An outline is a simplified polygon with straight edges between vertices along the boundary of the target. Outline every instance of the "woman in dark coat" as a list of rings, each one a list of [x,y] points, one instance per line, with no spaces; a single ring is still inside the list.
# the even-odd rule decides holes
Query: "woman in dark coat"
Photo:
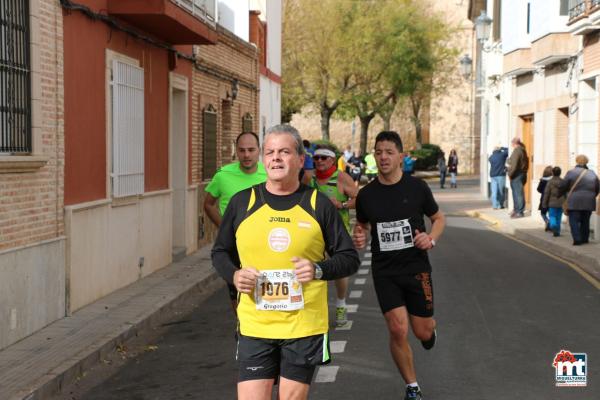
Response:
[[[455,188],[457,187],[456,178],[457,175],[458,157],[455,149],[451,149],[448,159],[448,172],[450,173],[451,177],[451,188]]]
[[[591,213],[596,210],[596,198],[600,190],[600,182],[594,171],[588,169],[587,164],[589,160],[585,155],[578,155],[576,158],[576,167],[567,172],[561,186],[561,190],[567,197],[568,218],[572,237],[573,237],[573,245],[581,245],[589,242],[589,229]],[[573,188],[570,196],[569,191]]]
[[[544,230],[548,231],[550,230],[548,224],[549,224],[548,213],[548,208],[543,206],[543,199],[546,186],[548,181],[552,179],[552,172],[553,166],[546,166],[543,172],[543,175],[538,184],[537,191],[541,194],[539,206],[538,208],[544,221],[546,229]]]

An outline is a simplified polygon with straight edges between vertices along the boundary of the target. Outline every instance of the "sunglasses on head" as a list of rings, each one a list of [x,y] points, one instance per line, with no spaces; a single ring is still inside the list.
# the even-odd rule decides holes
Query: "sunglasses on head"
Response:
[[[321,160],[325,160],[330,157],[326,156],[316,155],[317,156],[313,156],[313,159],[317,161]]]

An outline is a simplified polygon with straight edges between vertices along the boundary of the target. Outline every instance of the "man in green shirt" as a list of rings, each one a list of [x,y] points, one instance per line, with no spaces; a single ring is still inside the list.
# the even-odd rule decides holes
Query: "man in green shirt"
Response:
[[[259,162],[259,140],[257,135],[252,132],[243,132],[236,138],[236,154],[239,161],[225,165],[219,169],[205,189],[206,193],[204,204],[204,211],[211,221],[218,227],[220,226],[222,217],[232,196],[239,192],[255,185],[266,181],[266,172],[262,163]],[[236,309],[237,305],[237,291],[234,285],[228,285],[233,308]]]

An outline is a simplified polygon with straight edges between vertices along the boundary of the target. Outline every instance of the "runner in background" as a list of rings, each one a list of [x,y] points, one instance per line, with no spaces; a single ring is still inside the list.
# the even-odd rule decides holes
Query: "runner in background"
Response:
[[[328,145],[318,145],[313,157],[315,165],[315,176],[312,177],[311,186],[318,189],[322,193],[326,195],[337,209],[348,232],[350,232],[350,220],[349,209],[353,209],[355,200],[358,190],[350,176],[346,173],[337,169],[336,164],[336,155],[333,147]],[[346,300],[349,279],[347,277],[335,280],[336,294],[336,325],[339,327],[343,326],[348,322]]]
[[[206,193],[204,204],[204,210],[209,219],[218,227],[220,226],[222,217],[229,202],[233,195],[256,184],[266,181],[266,173],[263,164],[258,161],[260,153],[259,148],[259,140],[257,134],[250,132],[243,132],[236,139],[236,156],[239,161],[228,164],[219,169],[205,189]],[[230,298],[232,306],[235,312],[237,306],[237,291],[234,285],[228,284]]]

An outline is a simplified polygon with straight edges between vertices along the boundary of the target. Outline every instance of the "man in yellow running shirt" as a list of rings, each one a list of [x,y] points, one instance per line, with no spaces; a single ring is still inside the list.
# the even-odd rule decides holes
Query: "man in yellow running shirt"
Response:
[[[316,366],[330,362],[328,334],[327,281],[352,275],[358,269],[360,261],[337,210],[326,196],[314,189],[300,183],[298,177],[304,161],[304,151],[301,138],[297,130],[289,125],[278,125],[268,129],[264,144],[263,160],[267,174],[267,182],[242,191],[232,198],[223,217],[218,235],[212,251],[212,263],[221,276],[235,285],[241,296],[238,308],[239,327],[237,357],[239,363],[238,400],[270,400],[275,379],[279,376],[279,399],[306,399]]]

